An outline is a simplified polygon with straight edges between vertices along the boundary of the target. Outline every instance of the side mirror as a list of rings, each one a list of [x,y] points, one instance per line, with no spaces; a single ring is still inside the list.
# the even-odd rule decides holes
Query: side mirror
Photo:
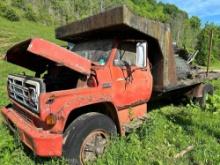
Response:
[[[147,42],[138,42],[136,45],[136,66],[142,68],[146,67],[147,63]]]

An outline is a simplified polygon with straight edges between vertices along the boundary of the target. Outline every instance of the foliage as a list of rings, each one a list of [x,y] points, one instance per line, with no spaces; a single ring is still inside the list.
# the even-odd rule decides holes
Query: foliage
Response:
[[[219,29],[219,27],[208,23],[203,29],[201,26],[201,22],[199,18],[195,16],[189,17],[187,13],[181,10],[177,7],[175,5],[162,3],[155,0],[59,0],[61,1],[53,0],[3,0],[0,4],[0,15],[8,19],[13,21],[17,21],[20,19],[26,19],[32,21],[41,23],[47,25],[54,26],[63,25],[76,20],[81,19],[86,17],[116,6],[124,4],[126,5],[137,14],[144,17],[155,20],[170,24],[173,38],[177,45],[186,49],[190,52],[194,52],[195,49],[200,50],[196,60],[199,64],[206,65],[208,39],[207,30],[211,26]],[[212,61],[220,59],[219,48],[220,50],[220,40],[218,36],[220,35],[220,30],[215,30],[213,41],[214,45],[213,44]]]
[[[11,2],[11,6],[13,6],[21,9],[25,9],[26,3],[26,1],[24,0],[14,0],[12,1]]]
[[[1,26],[0,27],[0,57],[6,53],[6,50],[17,42],[19,42],[22,40],[23,40],[34,37],[41,37],[48,40],[56,43],[63,44],[63,42],[56,40],[54,36],[54,28],[56,27],[51,26],[49,27],[41,24],[37,24],[37,23],[24,20],[16,22],[12,22],[0,17]],[[4,71],[4,68],[0,68],[0,70],[3,69]],[[1,75],[0,78],[1,80]]]
[[[26,18],[31,21],[37,22],[38,18],[37,19],[37,15],[33,10],[31,6],[27,6],[25,9],[25,18]]]
[[[204,28],[200,31],[200,33],[198,37],[198,43],[196,48],[200,51],[199,56],[198,55],[196,59],[198,64],[205,65],[207,64],[207,56],[209,53],[209,46],[210,34],[212,30],[213,32],[213,36],[212,43],[213,41],[211,56],[211,61],[213,62],[218,60],[219,62],[220,58],[220,27],[216,25],[212,24],[206,24]]]
[[[215,114],[220,113],[220,103],[219,105],[220,101],[220,96],[219,95],[215,95],[213,96],[209,96],[208,101],[207,99],[206,110],[214,113]]]
[[[20,19],[20,17],[19,16],[13,8],[10,8],[12,7],[4,3],[0,2],[0,16],[4,17],[11,21],[19,21]]]
[[[165,22],[167,21],[167,17],[163,10],[163,5],[159,4],[158,6],[156,2],[157,1],[151,0],[130,0],[123,2],[129,7],[136,13],[141,16],[146,17],[150,19],[156,20],[160,21]]]

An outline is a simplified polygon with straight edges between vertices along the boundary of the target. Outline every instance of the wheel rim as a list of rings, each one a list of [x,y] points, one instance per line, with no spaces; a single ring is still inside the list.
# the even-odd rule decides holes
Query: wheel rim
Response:
[[[106,132],[101,130],[97,130],[95,131],[94,131],[87,136],[83,142],[80,151],[80,160],[82,164],[85,164],[87,162],[96,160],[98,157],[98,156],[102,155],[105,149],[108,142],[109,136],[110,135]]]

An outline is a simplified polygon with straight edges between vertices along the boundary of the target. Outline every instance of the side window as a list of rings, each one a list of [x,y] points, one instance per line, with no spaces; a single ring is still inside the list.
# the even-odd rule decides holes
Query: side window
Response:
[[[119,47],[117,53],[115,61],[115,65],[118,66],[127,66],[125,65],[135,66],[136,62],[136,43],[132,42],[123,42]]]

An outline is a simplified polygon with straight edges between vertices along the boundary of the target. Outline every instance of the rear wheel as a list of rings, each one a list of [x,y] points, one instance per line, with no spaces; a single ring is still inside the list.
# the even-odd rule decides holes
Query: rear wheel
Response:
[[[72,165],[84,164],[90,161],[93,161],[101,155],[102,155],[107,145],[111,135],[116,135],[117,131],[116,127],[112,119],[107,116],[106,115],[94,112],[92,112],[83,115],[79,117],[70,124],[66,130],[64,134],[64,140],[63,153],[64,155]]]
[[[206,106],[206,104],[208,100],[209,95],[213,95],[214,93],[214,89],[212,85],[210,84],[205,84],[202,91],[202,97],[197,97],[196,99],[196,103],[200,105],[199,106],[202,108],[205,108]]]

